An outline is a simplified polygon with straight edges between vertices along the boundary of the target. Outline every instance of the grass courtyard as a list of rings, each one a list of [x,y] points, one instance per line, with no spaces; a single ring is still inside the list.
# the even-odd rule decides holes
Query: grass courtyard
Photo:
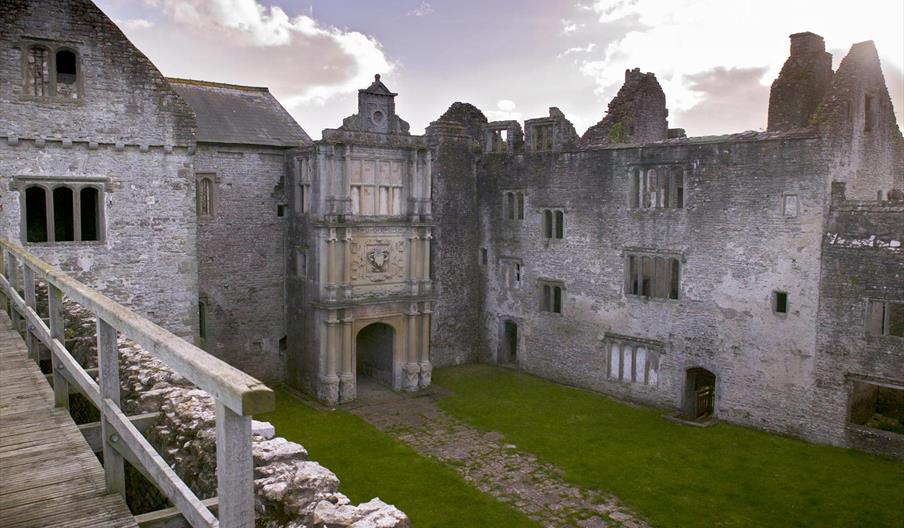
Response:
[[[656,527],[904,527],[904,463],[843,449],[821,446],[725,424],[705,429],[676,425],[661,418],[659,410],[626,405],[599,394],[554,384],[525,374],[489,366],[471,365],[434,370],[434,383],[452,392],[437,402],[449,414],[477,428],[503,433],[505,440],[565,470],[567,480],[577,486],[608,490]],[[313,458],[337,473],[342,482],[341,490],[356,502],[378,496],[409,514],[415,527],[491,527],[534,526],[525,516],[473,488],[450,467],[426,458],[347,411],[318,411],[283,392],[278,392],[276,412],[258,418],[273,422],[279,434],[306,446]]]

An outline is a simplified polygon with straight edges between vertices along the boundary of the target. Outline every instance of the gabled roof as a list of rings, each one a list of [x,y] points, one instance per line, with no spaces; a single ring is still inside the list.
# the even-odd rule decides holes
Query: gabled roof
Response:
[[[197,116],[197,142],[278,146],[297,146],[311,143],[310,137],[287,112],[265,87],[252,87],[193,80],[168,78],[168,82],[193,110]]]
[[[376,74],[374,82],[366,89],[358,90],[362,92],[376,95],[393,96],[399,95],[390,91],[381,80],[380,74]]]

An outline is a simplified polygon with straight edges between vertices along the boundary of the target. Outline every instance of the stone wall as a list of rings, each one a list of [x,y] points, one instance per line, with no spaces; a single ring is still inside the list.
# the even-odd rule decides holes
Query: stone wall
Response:
[[[901,436],[876,430],[869,431],[849,423],[851,397],[856,381],[904,388],[904,337],[870,335],[867,330],[867,306],[870,299],[904,302],[904,202],[845,200],[844,184],[836,184],[822,247],[822,254],[816,371],[813,431],[821,440],[893,454],[904,458],[904,440]]]
[[[815,320],[818,305],[819,251],[825,195],[825,164],[818,157],[819,139],[810,138],[715,141],[674,140],[667,144],[630,148],[548,153],[488,154],[479,159],[477,174],[481,236],[489,249],[483,322],[487,338],[481,359],[495,362],[505,320],[517,323],[519,336],[518,367],[547,378],[654,404],[677,407],[682,404],[686,369],[702,366],[717,375],[716,413],[731,421],[789,433],[804,434],[811,416],[808,410],[814,379]],[[675,256],[682,262],[678,300],[646,298],[625,294],[626,251]],[[679,167],[686,172],[684,209],[629,209],[629,175],[633,169]],[[608,379],[608,350],[611,334],[662,347],[656,384],[626,383]],[[541,312],[540,281],[560,281],[564,289],[562,314]],[[502,215],[501,192],[520,188],[525,194],[525,220],[508,220]],[[544,208],[564,211],[564,239],[545,239],[541,222]],[[504,263],[514,258],[522,263],[520,288],[504,285]],[[775,290],[788,292],[790,307],[788,314],[773,314],[772,295]],[[786,193],[799,197],[799,215],[786,218],[781,207]]]
[[[768,116],[768,130],[773,131],[789,130],[810,127],[813,123],[814,115],[830,87],[833,74],[832,67],[832,55],[826,52],[824,38],[812,33],[806,32],[791,35],[791,52],[777,79],[773,82],[770,93]]]
[[[625,70],[625,82],[613,100],[609,103],[607,113],[600,122],[588,129],[581,138],[581,144],[587,146],[599,146],[613,144],[637,144],[662,140],[668,138],[668,112],[666,108],[665,95],[653,73],[641,73],[640,69]]]
[[[204,349],[267,383],[281,382],[284,377],[285,351],[280,347],[281,339],[286,336],[285,315],[285,277],[288,207],[283,207],[283,216],[278,216],[278,206],[286,206],[285,192],[286,158],[284,149],[263,147],[199,144],[194,160],[195,178],[213,177],[214,183],[213,215],[198,218],[198,261],[200,296],[206,307],[206,339],[201,343]]]

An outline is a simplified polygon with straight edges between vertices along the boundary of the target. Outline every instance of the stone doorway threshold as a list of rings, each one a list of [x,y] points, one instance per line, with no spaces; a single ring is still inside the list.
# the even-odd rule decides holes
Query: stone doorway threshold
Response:
[[[707,417],[699,420],[692,420],[687,418],[678,411],[667,413],[662,415],[665,420],[682,425],[686,425],[701,428],[705,428],[710,427],[719,423],[718,419],[712,416]]]

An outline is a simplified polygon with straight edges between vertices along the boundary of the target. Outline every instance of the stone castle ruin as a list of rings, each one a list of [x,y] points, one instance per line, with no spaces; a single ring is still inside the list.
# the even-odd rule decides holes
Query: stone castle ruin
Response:
[[[355,399],[365,386],[414,391],[430,386],[433,367],[475,362],[504,364],[556,381],[678,411],[687,420],[719,419],[822,442],[904,456],[904,435],[885,430],[874,422],[882,403],[904,395],[904,145],[873,42],[855,43],[835,72],[821,36],[809,32],[791,35],[791,54],[772,86],[766,131],[695,138],[669,125],[665,96],[654,74],[631,70],[602,120],[580,135],[557,107],[535,120],[489,122],[475,106],[458,102],[417,136],[397,113],[395,95],[379,77],[360,91],[357,111],[314,142],[265,88],[166,78],[90,0],[10,1],[0,13],[0,232],[39,256],[257,378],[300,388],[333,405]]]

